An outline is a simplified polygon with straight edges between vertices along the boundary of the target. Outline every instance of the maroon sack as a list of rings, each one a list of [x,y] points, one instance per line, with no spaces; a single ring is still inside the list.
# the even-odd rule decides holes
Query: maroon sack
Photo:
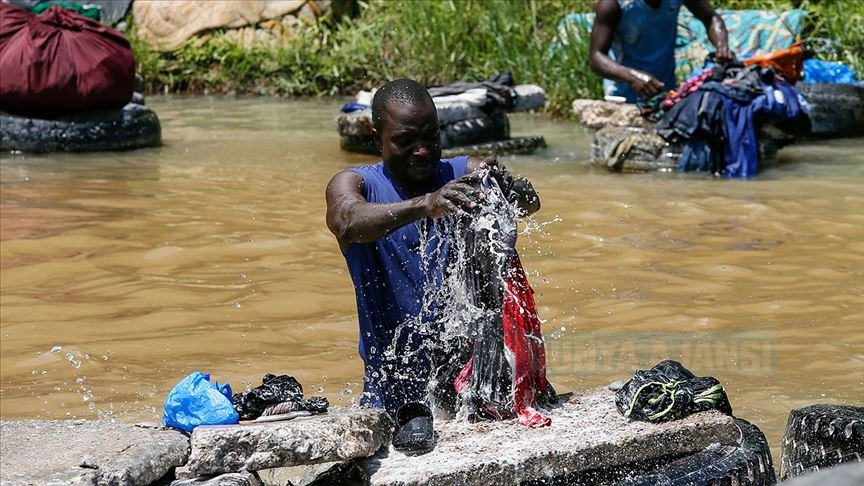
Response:
[[[130,100],[134,86],[135,62],[129,43],[121,33],[67,9],[55,6],[37,16],[20,8],[0,2],[0,110],[26,116],[54,116],[96,109],[121,107]]]

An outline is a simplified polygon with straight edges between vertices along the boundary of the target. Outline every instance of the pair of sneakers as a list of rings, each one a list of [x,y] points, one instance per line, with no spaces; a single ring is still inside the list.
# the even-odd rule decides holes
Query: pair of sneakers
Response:
[[[420,454],[428,452],[434,448],[434,435],[432,411],[427,405],[419,402],[409,402],[399,408],[396,415],[396,429],[393,437],[392,444],[395,449],[406,454]]]

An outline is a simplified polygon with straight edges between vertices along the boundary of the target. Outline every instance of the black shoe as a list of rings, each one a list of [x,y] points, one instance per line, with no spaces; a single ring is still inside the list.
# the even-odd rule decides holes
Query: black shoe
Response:
[[[434,446],[434,436],[432,412],[429,407],[422,403],[416,402],[404,404],[397,412],[397,427],[392,442],[395,449],[407,454],[413,453],[415,454],[429,452]]]

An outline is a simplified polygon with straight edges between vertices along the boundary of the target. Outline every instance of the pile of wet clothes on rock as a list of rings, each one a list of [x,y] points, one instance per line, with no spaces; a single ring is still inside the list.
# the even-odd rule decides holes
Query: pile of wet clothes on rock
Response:
[[[311,397],[304,400],[302,386],[295,378],[285,375],[266,374],[263,379],[263,384],[255,388],[233,395],[230,385],[211,382],[209,374],[196,371],[182,379],[168,394],[163,405],[163,424],[189,433],[200,425],[221,425],[236,424],[240,420],[271,421],[286,420],[298,417],[327,412],[330,402],[324,397]]]
[[[428,87],[428,92],[437,104],[452,102],[464,102],[477,107],[488,114],[500,111],[508,111],[513,109],[519,96],[515,89],[514,79],[511,72],[505,71],[484,80],[476,82],[468,81],[457,81],[444,85],[437,85]],[[375,90],[369,92],[361,90],[354,102],[346,103],[341,109],[343,114],[366,109],[371,107]]]
[[[680,419],[695,413],[711,410],[717,410],[728,415],[732,415],[732,409],[724,388],[715,377],[698,377],[675,360],[666,360],[659,363],[649,370],[638,370],[632,379],[628,381],[617,391],[615,399],[617,409],[625,417],[632,420],[652,422],[660,422]]]
[[[784,131],[799,134],[808,133],[810,106],[794,87],[772,69],[738,63],[731,63],[706,69],[684,82],[677,90],[656,97],[642,105],[643,115],[651,121],[655,121],[658,134],[669,143],[686,143],[677,168],[683,172],[704,172],[735,178],[748,178],[758,173],[760,152],[758,130],[765,123],[780,123]]]
[[[264,375],[261,386],[233,395],[234,407],[237,411],[241,420],[252,420],[263,421],[284,420],[296,417],[326,412],[330,406],[327,398],[317,396],[304,399],[302,385],[294,378],[288,375],[274,375],[269,373]]]

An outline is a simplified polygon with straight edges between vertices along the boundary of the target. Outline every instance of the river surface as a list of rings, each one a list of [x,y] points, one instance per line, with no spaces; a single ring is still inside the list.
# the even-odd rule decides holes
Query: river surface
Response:
[[[264,372],[294,374],[311,394],[324,394],[337,406],[353,403],[362,389],[353,288],[337,245],[324,223],[324,187],[334,172],[375,159],[340,151],[332,117],[342,100],[287,100],[153,97],[148,101],[162,119],[164,146],[121,154],[2,155],[0,238],[2,335],[0,341],[0,413],[4,419],[112,416],[125,421],[159,421],[163,397],[184,375],[199,369],[239,390],[258,385]],[[559,392],[601,386],[668,358],[678,359],[698,375],[714,375],[726,385],[735,413],[764,429],[776,458],[789,409],[819,402],[862,404],[864,397],[864,140],[847,139],[793,147],[781,151],[781,164],[750,181],[720,180],[672,173],[612,174],[587,166],[590,134],[572,123],[523,114],[513,118],[513,134],[544,134],[551,148],[536,155],[502,158],[509,169],[531,178],[542,197],[543,209],[524,225],[519,247],[543,318],[551,380]]]

